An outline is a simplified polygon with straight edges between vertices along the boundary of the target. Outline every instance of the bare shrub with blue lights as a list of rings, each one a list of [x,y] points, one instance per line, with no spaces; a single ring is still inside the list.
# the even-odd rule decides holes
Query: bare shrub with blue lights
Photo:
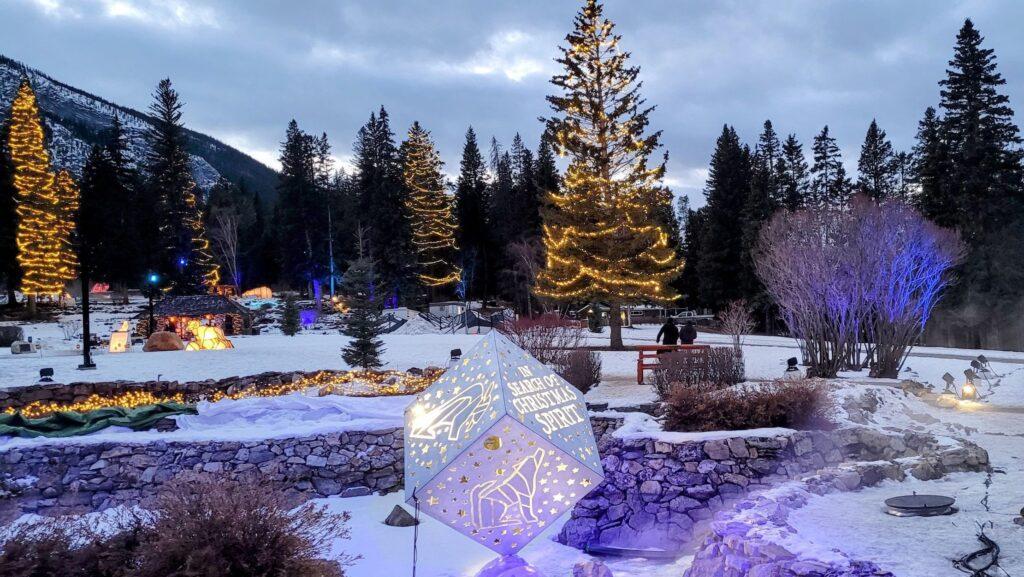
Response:
[[[906,357],[951,278],[950,271],[962,259],[963,247],[956,233],[933,224],[906,203],[895,201],[878,202],[859,196],[847,207],[813,207],[790,213],[782,210],[763,227],[755,260],[756,271],[795,337],[799,338],[812,376],[834,378],[841,369],[858,369],[868,363],[873,367],[872,376],[895,378]]]

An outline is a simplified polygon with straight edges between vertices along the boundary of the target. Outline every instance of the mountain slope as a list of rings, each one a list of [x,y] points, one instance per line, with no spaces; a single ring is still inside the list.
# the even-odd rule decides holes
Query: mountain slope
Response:
[[[24,74],[28,75],[39,100],[39,104],[48,130],[51,154],[55,167],[68,169],[78,175],[92,145],[99,141],[104,131],[109,128],[115,112],[121,117],[129,140],[129,156],[136,163],[144,157],[147,147],[143,136],[151,121],[147,114],[112,103],[104,99],[58,81],[39,71],[4,56],[0,54],[0,122],[6,121],[10,111],[10,106]],[[188,131],[193,174],[198,185],[206,191],[222,176],[237,183],[241,178],[267,202],[276,199],[277,172],[245,154],[207,135],[192,131]]]

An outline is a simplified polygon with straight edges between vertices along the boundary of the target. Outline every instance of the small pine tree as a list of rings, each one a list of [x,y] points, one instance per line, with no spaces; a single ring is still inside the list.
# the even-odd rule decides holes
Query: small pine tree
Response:
[[[280,326],[282,333],[288,336],[293,336],[299,332],[300,326],[299,310],[293,296],[288,296],[285,301]]]
[[[359,257],[352,261],[342,280],[342,291],[350,310],[350,318],[343,333],[351,338],[349,344],[342,349],[342,357],[348,365],[368,370],[380,368],[382,364],[380,357],[383,351],[383,343],[378,337],[382,334],[384,323],[379,305],[375,297],[379,294],[380,288],[376,275],[374,263],[366,254],[361,229],[358,233]]]

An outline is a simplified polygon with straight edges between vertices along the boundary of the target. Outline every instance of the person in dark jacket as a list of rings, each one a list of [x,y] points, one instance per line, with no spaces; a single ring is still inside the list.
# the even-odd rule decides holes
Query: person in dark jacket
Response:
[[[656,342],[666,345],[674,345],[678,344],[679,336],[680,334],[673,318],[669,317],[659,331],[656,337]]]
[[[688,345],[692,345],[697,337],[697,332],[694,323],[691,321],[687,321],[680,332],[680,337],[682,344]]]

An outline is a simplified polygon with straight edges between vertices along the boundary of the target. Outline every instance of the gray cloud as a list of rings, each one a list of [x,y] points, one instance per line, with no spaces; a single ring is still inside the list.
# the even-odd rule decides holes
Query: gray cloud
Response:
[[[145,109],[157,80],[170,75],[185,99],[187,124],[239,147],[272,164],[287,121],[293,117],[309,132],[327,131],[341,160],[348,156],[356,130],[379,105],[387,106],[399,135],[415,119],[434,133],[450,172],[456,171],[463,135],[471,123],[484,140],[493,135],[507,145],[517,130],[531,144],[539,138],[554,57],[578,5],[573,2],[481,2],[476,0],[255,2],[251,1],[11,0],[0,5],[0,51],[69,83],[125,105]],[[901,150],[910,147],[922,109],[937,102],[938,87],[962,19],[972,17],[996,52],[1014,105],[1024,82],[1024,45],[1017,41],[1024,2],[847,1],[732,2],[610,0],[605,8],[643,72],[644,94],[657,108],[652,125],[662,130],[670,154],[669,183],[699,204],[707,162],[722,123],[734,124],[745,140],[754,141],[764,119],[771,118],[779,133],[795,132],[806,145],[823,125],[829,124],[852,168],[867,124],[875,117]]]

